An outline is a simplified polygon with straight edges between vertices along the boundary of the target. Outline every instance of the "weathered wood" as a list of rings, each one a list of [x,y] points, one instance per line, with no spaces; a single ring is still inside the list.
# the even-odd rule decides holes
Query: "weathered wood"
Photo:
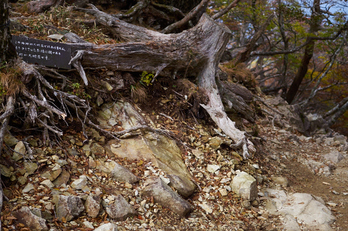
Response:
[[[243,147],[243,154],[246,159],[249,155],[248,150],[255,151],[253,144],[246,139],[245,133],[236,128],[234,122],[229,119],[224,110],[220,95],[215,79],[216,72],[218,64],[226,45],[230,38],[231,34],[228,28],[215,22],[208,15],[204,14],[196,26],[190,29],[177,34],[164,34],[129,24],[93,8],[88,10],[82,10],[93,15],[100,21],[111,26],[119,33],[118,35],[128,41],[133,40],[138,42],[132,42],[97,46],[80,44],[86,48],[80,59],[82,66],[95,67],[103,66],[109,69],[125,71],[145,71],[159,74],[162,76],[173,77],[177,74],[183,76],[187,72],[198,77],[198,85],[205,90],[209,99],[209,103],[205,105],[201,105],[209,114],[215,123],[236,143],[241,143]]]

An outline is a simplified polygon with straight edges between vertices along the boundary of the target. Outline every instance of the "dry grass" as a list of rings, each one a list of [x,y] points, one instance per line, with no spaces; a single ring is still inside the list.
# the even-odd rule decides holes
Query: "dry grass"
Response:
[[[241,63],[236,66],[234,66],[233,61],[230,62],[221,66],[221,69],[228,74],[229,79],[228,80],[232,82],[238,82],[249,88],[254,88],[257,86],[257,82],[253,73],[248,69],[244,63]]]
[[[0,70],[0,97],[2,98],[7,95],[7,96],[12,95],[12,96],[17,94],[22,90],[24,86],[21,80],[22,71],[19,68],[15,67],[6,67],[8,66],[4,67]]]
[[[145,87],[140,83],[135,84],[137,85],[132,85],[131,88],[131,96],[132,100],[136,103],[145,103],[147,98],[147,91]]]

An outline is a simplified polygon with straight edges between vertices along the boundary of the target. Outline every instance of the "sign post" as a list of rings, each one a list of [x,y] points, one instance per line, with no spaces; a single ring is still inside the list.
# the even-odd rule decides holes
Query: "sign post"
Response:
[[[71,58],[71,49],[70,45],[62,43],[53,42],[42,40],[34,39],[23,36],[12,36],[12,42],[16,49],[18,56],[22,58],[25,62],[29,63],[42,65],[52,67],[66,69],[71,69],[71,66],[68,64]]]

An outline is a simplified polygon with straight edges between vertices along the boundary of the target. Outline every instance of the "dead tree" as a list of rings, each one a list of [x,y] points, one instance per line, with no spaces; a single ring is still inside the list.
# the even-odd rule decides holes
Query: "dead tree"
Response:
[[[249,152],[255,152],[254,145],[246,138],[245,133],[236,128],[234,122],[229,119],[224,110],[223,106],[215,79],[218,64],[222,54],[231,35],[230,30],[223,25],[217,23],[204,13],[197,25],[190,29],[177,34],[165,34],[127,23],[103,12],[91,5],[91,9],[76,9],[95,16],[97,21],[108,28],[116,36],[127,42],[123,43],[96,46],[92,44],[75,44],[76,54],[72,59],[71,62],[79,71],[86,84],[87,80],[83,67],[105,67],[111,70],[138,72],[146,71],[155,74],[155,78],[159,75],[170,78],[174,78],[178,75],[184,76],[187,71],[198,77],[198,86],[204,89],[209,99],[208,103],[202,106],[209,114],[215,123],[239,146],[243,146],[243,156],[246,158],[250,156]]]

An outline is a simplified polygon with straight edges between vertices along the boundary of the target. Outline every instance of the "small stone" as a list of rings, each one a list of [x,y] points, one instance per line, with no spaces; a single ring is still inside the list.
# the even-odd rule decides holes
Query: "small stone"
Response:
[[[25,176],[22,176],[18,177],[17,181],[22,185],[24,185],[27,181],[27,177]]]
[[[104,200],[103,202],[103,206],[104,206],[107,213],[110,217],[114,219],[119,221],[123,221],[127,219],[127,218],[131,216],[136,215],[136,212],[134,208],[126,201],[122,195],[119,195],[113,198],[112,197],[113,201],[110,201],[110,203]]]
[[[231,184],[232,189],[236,194],[240,195],[243,199],[248,200],[254,200],[258,197],[257,196],[258,193],[256,183],[256,179],[247,173],[245,172],[239,172],[233,179],[233,180]]]
[[[337,203],[331,202],[327,202],[327,206],[328,205],[331,207],[336,207],[337,205]]]
[[[42,182],[39,184],[44,185],[51,189],[52,187],[53,189],[54,185],[51,181],[47,179],[47,180],[42,181]]]
[[[30,192],[30,191],[35,189],[34,185],[30,183],[28,183],[22,191],[22,193],[26,193]]]
[[[6,144],[11,147],[17,144],[18,143],[18,139],[17,139],[13,136],[10,134],[8,133],[4,135],[4,140],[5,144]]]
[[[101,198],[99,196],[95,196],[89,195],[86,200],[85,205],[86,211],[89,217],[96,218],[98,215],[100,210],[100,206]]]
[[[90,229],[94,229],[94,227],[92,223],[88,221],[84,221],[83,223],[86,227]]]
[[[59,187],[64,184],[66,185],[70,178],[70,176],[69,172],[68,172],[64,169],[60,175],[53,181],[53,184],[57,187]]]
[[[214,137],[212,137],[209,142],[210,147],[215,150],[219,149],[221,144],[223,143],[223,141],[220,137],[216,136]]]
[[[75,189],[81,189],[85,187],[87,183],[87,177],[84,175],[82,175],[78,178],[80,179],[75,180],[71,183],[71,187]]]
[[[227,196],[228,194],[226,189],[224,187],[223,189],[219,189],[219,191],[222,197],[223,196]]]
[[[117,225],[110,223],[106,224],[104,224],[95,229],[94,231],[117,231]]]
[[[13,160],[17,161],[22,159],[25,154],[26,150],[24,143],[21,141],[19,141],[16,145],[14,149],[13,157],[12,155]]]
[[[207,167],[207,171],[211,173],[214,173],[222,167],[218,165],[208,165]]]
[[[17,219],[18,222],[23,224],[28,227],[29,227],[30,230],[37,230],[44,231],[48,230],[48,228],[46,224],[46,220],[40,217],[33,214],[28,207],[22,207],[22,208],[14,212],[13,213],[13,214]]]
[[[247,209],[250,209],[251,208],[251,204],[249,200],[246,200],[242,201],[242,206]]]
[[[257,200],[253,200],[251,204],[253,204],[251,205],[255,207],[259,206],[259,202]]]
[[[280,176],[278,177],[273,176],[273,177],[270,178],[276,183],[284,187],[288,187],[288,179],[285,177]]]
[[[24,167],[25,169],[27,174],[30,175],[32,174],[37,170],[38,166],[36,163],[32,163],[26,162],[24,163]]]
[[[212,207],[211,209],[211,205],[210,207],[206,202],[201,203],[203,204],[199,204],[200,207],[204,210],[205,210],[206,213],[209,214],[213,212]]]
[[[67,222],[71,220],[75,217],[79,216],[81,212],[83,212],[85,208],[80,198],[76,196],[55,195],[53,201],[55,202],[56,206],[56,210],[57,218],[62,221],[64,218]]]

